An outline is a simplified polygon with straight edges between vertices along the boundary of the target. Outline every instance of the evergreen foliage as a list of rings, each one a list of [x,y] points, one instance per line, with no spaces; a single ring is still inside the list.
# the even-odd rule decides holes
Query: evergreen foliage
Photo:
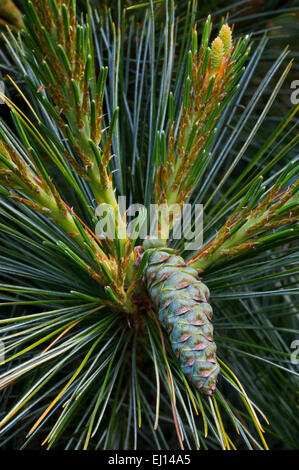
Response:
[[[182,1],[111,2],[111,10],[94,0],[27,0],[20,5],[26,13],[19,33],[8,27],[2,41],[1,70],[7,88],[0,96],[9,112],[0,119],[0,359],[0,436],[1,448],[116,449],[296,449],[295,432],[297,367],[292,358],[298,311],[298,213],[298,104],[288,103],[285,115],[270,114],[277,101],[281,100],[293,63],[288,46],[278,53],[271,50],[271,25],[267,32],[263,21],[277,15],[270,10],[256,15],[258,25],[252,36],[242,33],[242,1],[231,6],[232,16],[227,18],[228,7],[209,12],[208,4]],[[169,232],[163,230],[163,215],[158,221],[158,241],[139,239],[129,228],[118,196],[126,196],[128,204],[142,204],[149,211],[151,204],[191,206],[194,226],[195,204],[203,204],[203,245],[199,250],[185,250],[185,239],[172,236],[178,218],[173,214]],[[101,221],[113,227],[113,236],[99,237],[96,227]],[[143,209],[134,229],[149,225]],[[285,14],[298,11],[298,6],[291,5]]]

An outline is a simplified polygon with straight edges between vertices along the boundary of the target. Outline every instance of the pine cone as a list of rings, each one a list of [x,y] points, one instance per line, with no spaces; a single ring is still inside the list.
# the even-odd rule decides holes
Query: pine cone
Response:
[[[216,345],[213,339],[213,327],[211,321],[212,309],[209,303],[209,289],[199,279],[196,270],[187,266],[184,260],[179,256],[160,250],[151,252],[148,260],[145,275],[148,291],[157,310],[159,320],[168,332],[172,347],[180,362],[182,370],[201,392],[209,396],[215,391],[219,367],[216,357]]]

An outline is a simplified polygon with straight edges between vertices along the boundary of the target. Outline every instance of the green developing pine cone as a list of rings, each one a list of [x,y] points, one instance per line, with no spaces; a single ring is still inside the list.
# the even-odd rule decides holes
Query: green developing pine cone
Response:
[[[187,266],[182,257],[167,252],[160,249],[152,252],[149,256],[145,273],[146,284],[151,298],[157,310],[159,320],[168,332],[172,347],[180,362],[181,368],[184,373],[203,394],[210,395],[215,391],[219,367],[216,357],[216,346],[213,340],[213,327],[211,323],[212,309],[209,303],[209,289],[200,281],[196,270]]]

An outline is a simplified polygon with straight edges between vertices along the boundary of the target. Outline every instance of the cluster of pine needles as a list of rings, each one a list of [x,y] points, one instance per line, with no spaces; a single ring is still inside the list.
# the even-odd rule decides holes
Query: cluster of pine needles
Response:
[[[296,360],[293,353],[298,311],[298,196],[298,104],[289,104],[285,116],[270,114],[274,101],[279,98],[292,66],[289,49],[273,54],[271,32],[265,33],[261,17],[252,36],[242,33],[242,16],[224,17],[229,8],[212,11],[213,22],[199,2],[149,1],[138,4],[116,1],[109,9],[88,0],[30,0],[23,3],[25,17],[11,1],[9,12],[0,2],[0,13],[6,26],[1,42],[0,65],[6,91],[0,94],[6,112],[0,120],[0,233],[0,443],[2,448],[93,449],[250,449],[295,448]],[[195,205],[203,203],[201,234],[204,245],[198,250],[185,250],[185,240],[172,237],[178,218],[173,214],[166,235],[160,219],[157,233],[164,249],[181,255],[189,267],[196,269],[210,290],[220,375],[215,393],[205,398],[183,373],[165,331],[160,324],[143,279],[147,268],[141,239],[126,228],[128,216],[122,209],[118,198],[125,195],[128,203],[150,208],[151,204],[182,207],[188,202],[192,207],[192,228],[197,227]],[[99,237],[96,230],[101,208],[106,207],[105,223],[114,222],[113,236]],[[143,209],[133,227],[139,228],[148,222]]]

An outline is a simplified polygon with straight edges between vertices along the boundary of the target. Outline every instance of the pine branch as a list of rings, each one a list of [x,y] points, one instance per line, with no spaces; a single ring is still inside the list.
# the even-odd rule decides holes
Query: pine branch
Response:
[[[298,172],[299,167],[290,163],[282,173],[274,185],[266,191],[266,187],[262,186],[263,178],[257,177],[232,214],[211,242],[189,260],[189,265],[201,271],[213,264],[249,252],[258,247],[268,248],[272,241],[286,242],[289,236],[293,238],[298,229],[299,203],[298,191],[299,187],[299,180],[291,183],[293,178]],[[285,188],[288,182],[289,186]]]
[[[101,247],[102,243],[74,212],[63,200],[36,151],[28,144],[28,153],[27,157],[30,162],[30,166],[18,152],[13,148],[2,129],[0,129],[0,182],[6,189],[1,189],[1,194],[29,207],[35,211],[40,212],[51,218],[61,228],[92,258],[89,265],[82,261],[73,251],[60,241],[56,242],[63,254],[72,259],[79,267],[85,271],[102,286],[106,286],[106,292],[109,300],[103,303],[131,312],[135,311],[126,296],[124,283],[126,270],[129,262],[129,258],[123,258],[117,263],[115,257],[107,255]],[[13,114],[14,120],[18,123],[19,129],[23,128],[16,114]]]
[[[169,104],[169,117],[168,148],[163,153],[163,142],[159,143],[160,149],[156,152],[166,155],[157,172],[155,191],[157,203],[182,204],[188,199],[198,178],[198,174],[208,158],[208,149],[215,132],[216,123],[225,107],[231,99],[237,88],[237,84],[244,71],[243,65],[249,53],[248,36],[233,45],[231,29],[227,24],[223,25],[218,35],[210,47],[208,46],[212,25],[208,16],[203,32],[200,46],[198,47],[197,31],[194,29],[192,41],[192,48],[188,54],[183,102],[180,118],[177,123],[174,116],[173,97],[170,93]]]
[[[125,230],[114,192],[112,174],[108,169],[111,156],[111,145],[119,110],[115,109],[108,131],[104,132],[102,125],[104,91],[108,70],[104,66],[96,76],[95,66],[92,51],[91,37],[88,23],[81,25],[76,18],[76,1],[63,3],[55,0],[43,2],[35,0],[26,3],[26,10],[24,39],[26,47],[26,59],[37,76],[41,81],[47,92],[37,94],[42,104],[53,118],[78,157],[78,162],[66,153],[66,157],[76,173],[87,180],[94,194],[98,205],[106,203],[112,206],[124,232]],[[123,240],[121,244],[124,256],[126,255]]]

